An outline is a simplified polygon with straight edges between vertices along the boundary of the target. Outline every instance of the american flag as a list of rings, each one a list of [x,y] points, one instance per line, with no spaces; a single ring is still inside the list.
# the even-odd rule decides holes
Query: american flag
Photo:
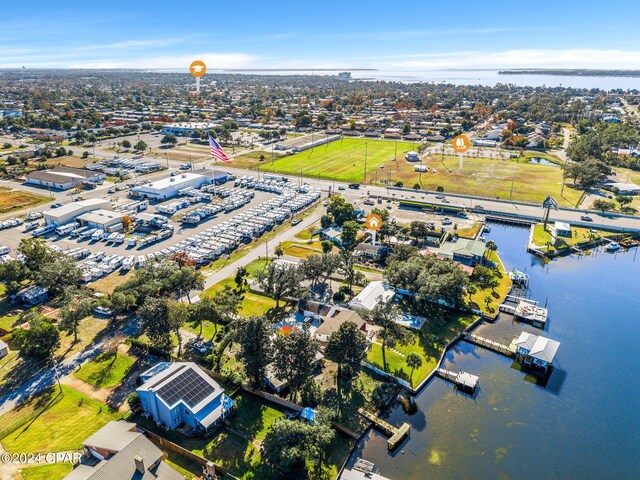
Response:
[[[231,163],[231,159],[227,156],[222,148],[217,141],[213,138],[211,134],[209,134],[210,154],[214,157],[226,163]]]

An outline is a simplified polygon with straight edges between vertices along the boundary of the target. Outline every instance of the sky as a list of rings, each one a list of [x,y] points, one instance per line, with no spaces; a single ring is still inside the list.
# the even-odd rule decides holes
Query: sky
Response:
[[[488,0],[356,1],[342,0],[304,1],[220,1],[108,0],[18,1],[0,0],[0,68],[103,68],[186,69],[193,59],[202,59],[210,71],[221,69],[346,69],[369,68],[392,72],[488,68],[595,68],[640,69],[639,1],[556,0],[520,1]]]

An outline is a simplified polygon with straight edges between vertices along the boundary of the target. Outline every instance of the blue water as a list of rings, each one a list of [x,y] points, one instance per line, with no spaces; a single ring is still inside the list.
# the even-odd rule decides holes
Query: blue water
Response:
[[[640,256],[634,261],[634,251],[613,255],[601,252],[582,257],[565,257],[544,265],[524,250],[529,230],[493,224],[489,237],[498,244],[501,257],[506,266],[530,273],[530,297],[548,303],[550,318],[545,335],[561,342],[553,372],[546,387],[535,385],[524,373],[512,368],[512,360],[463,342],[446,356],[445,366],[455,370],[461,368],[480,376],[480,390],[473,399],[455,392],[450,384],[437,378],[417,396],[418,413],[409,417],[399,408],[392,411],[388,420],[395,426],[407,421],[412,426],[410,438],[392,455],[387,451],[386,439],[374,431],[365,438],[356,454],[374,462],[385,476],[391,479],[640,479],[640,383],[635,372],[640,361]]]

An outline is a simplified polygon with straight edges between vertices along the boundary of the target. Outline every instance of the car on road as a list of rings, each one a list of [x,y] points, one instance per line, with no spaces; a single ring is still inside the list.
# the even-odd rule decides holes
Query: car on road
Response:
[[[445,196],[441,194],[439,194],[434,198],[442,200],[445,199]]]
[[[442,224],[445,225],[451,225],[452,223],[451,219],[447,217],[446,217],[442,220]]]
[[[592,217],[591,217],[587,215],[582,215],[580,218],[581,220],[591,222],[593,221]]]
[[[109,189],[108,189],[107,193],[109,194],[113,194],[115,193],[115,189],[111,188]]]
[[[484,210],[484,207],[481,205],[476,205],[475,204],[474,209],[480,210]]]
[[[291,220],[291,226],[294,226],[300,223],[301,221],[302,220],[298,218]]]
[[[170,176],[173,177],[177,176],[178,172],[176,171],[172,171],[174,172],[171,172]]]
[[[337,188],[342,191],[346,189],[345,188],[343,185],[341,185]]]
[[[62,207],[62,203],[56,203],[52,205],[51,204],[51,208],[57,208]]]

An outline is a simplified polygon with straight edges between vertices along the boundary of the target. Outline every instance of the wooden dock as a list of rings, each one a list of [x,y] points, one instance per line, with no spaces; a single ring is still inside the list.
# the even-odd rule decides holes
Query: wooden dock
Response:
[[[404,423],[399,429],[393,426],[372,413],[362,408],[358,408],[358,413],[373,423],[375,427],[376,427],[386,435],[389,436],[388,443],[388,448],[390,451],[395,450],[410,433],[410,424]]]
[[[442,368],[438,368],[436,371],[437,376],[454,384],[459,389],[470,393],[474,393],[479,383],[479,378],[476,376],[464,371],[455,372]]]
[[[467,332],[465,335],[465,340],[470,343],[474,344],[493,351],[511,358],[516,358],[516,352],[515,348],[511,345],[507,345]]]

